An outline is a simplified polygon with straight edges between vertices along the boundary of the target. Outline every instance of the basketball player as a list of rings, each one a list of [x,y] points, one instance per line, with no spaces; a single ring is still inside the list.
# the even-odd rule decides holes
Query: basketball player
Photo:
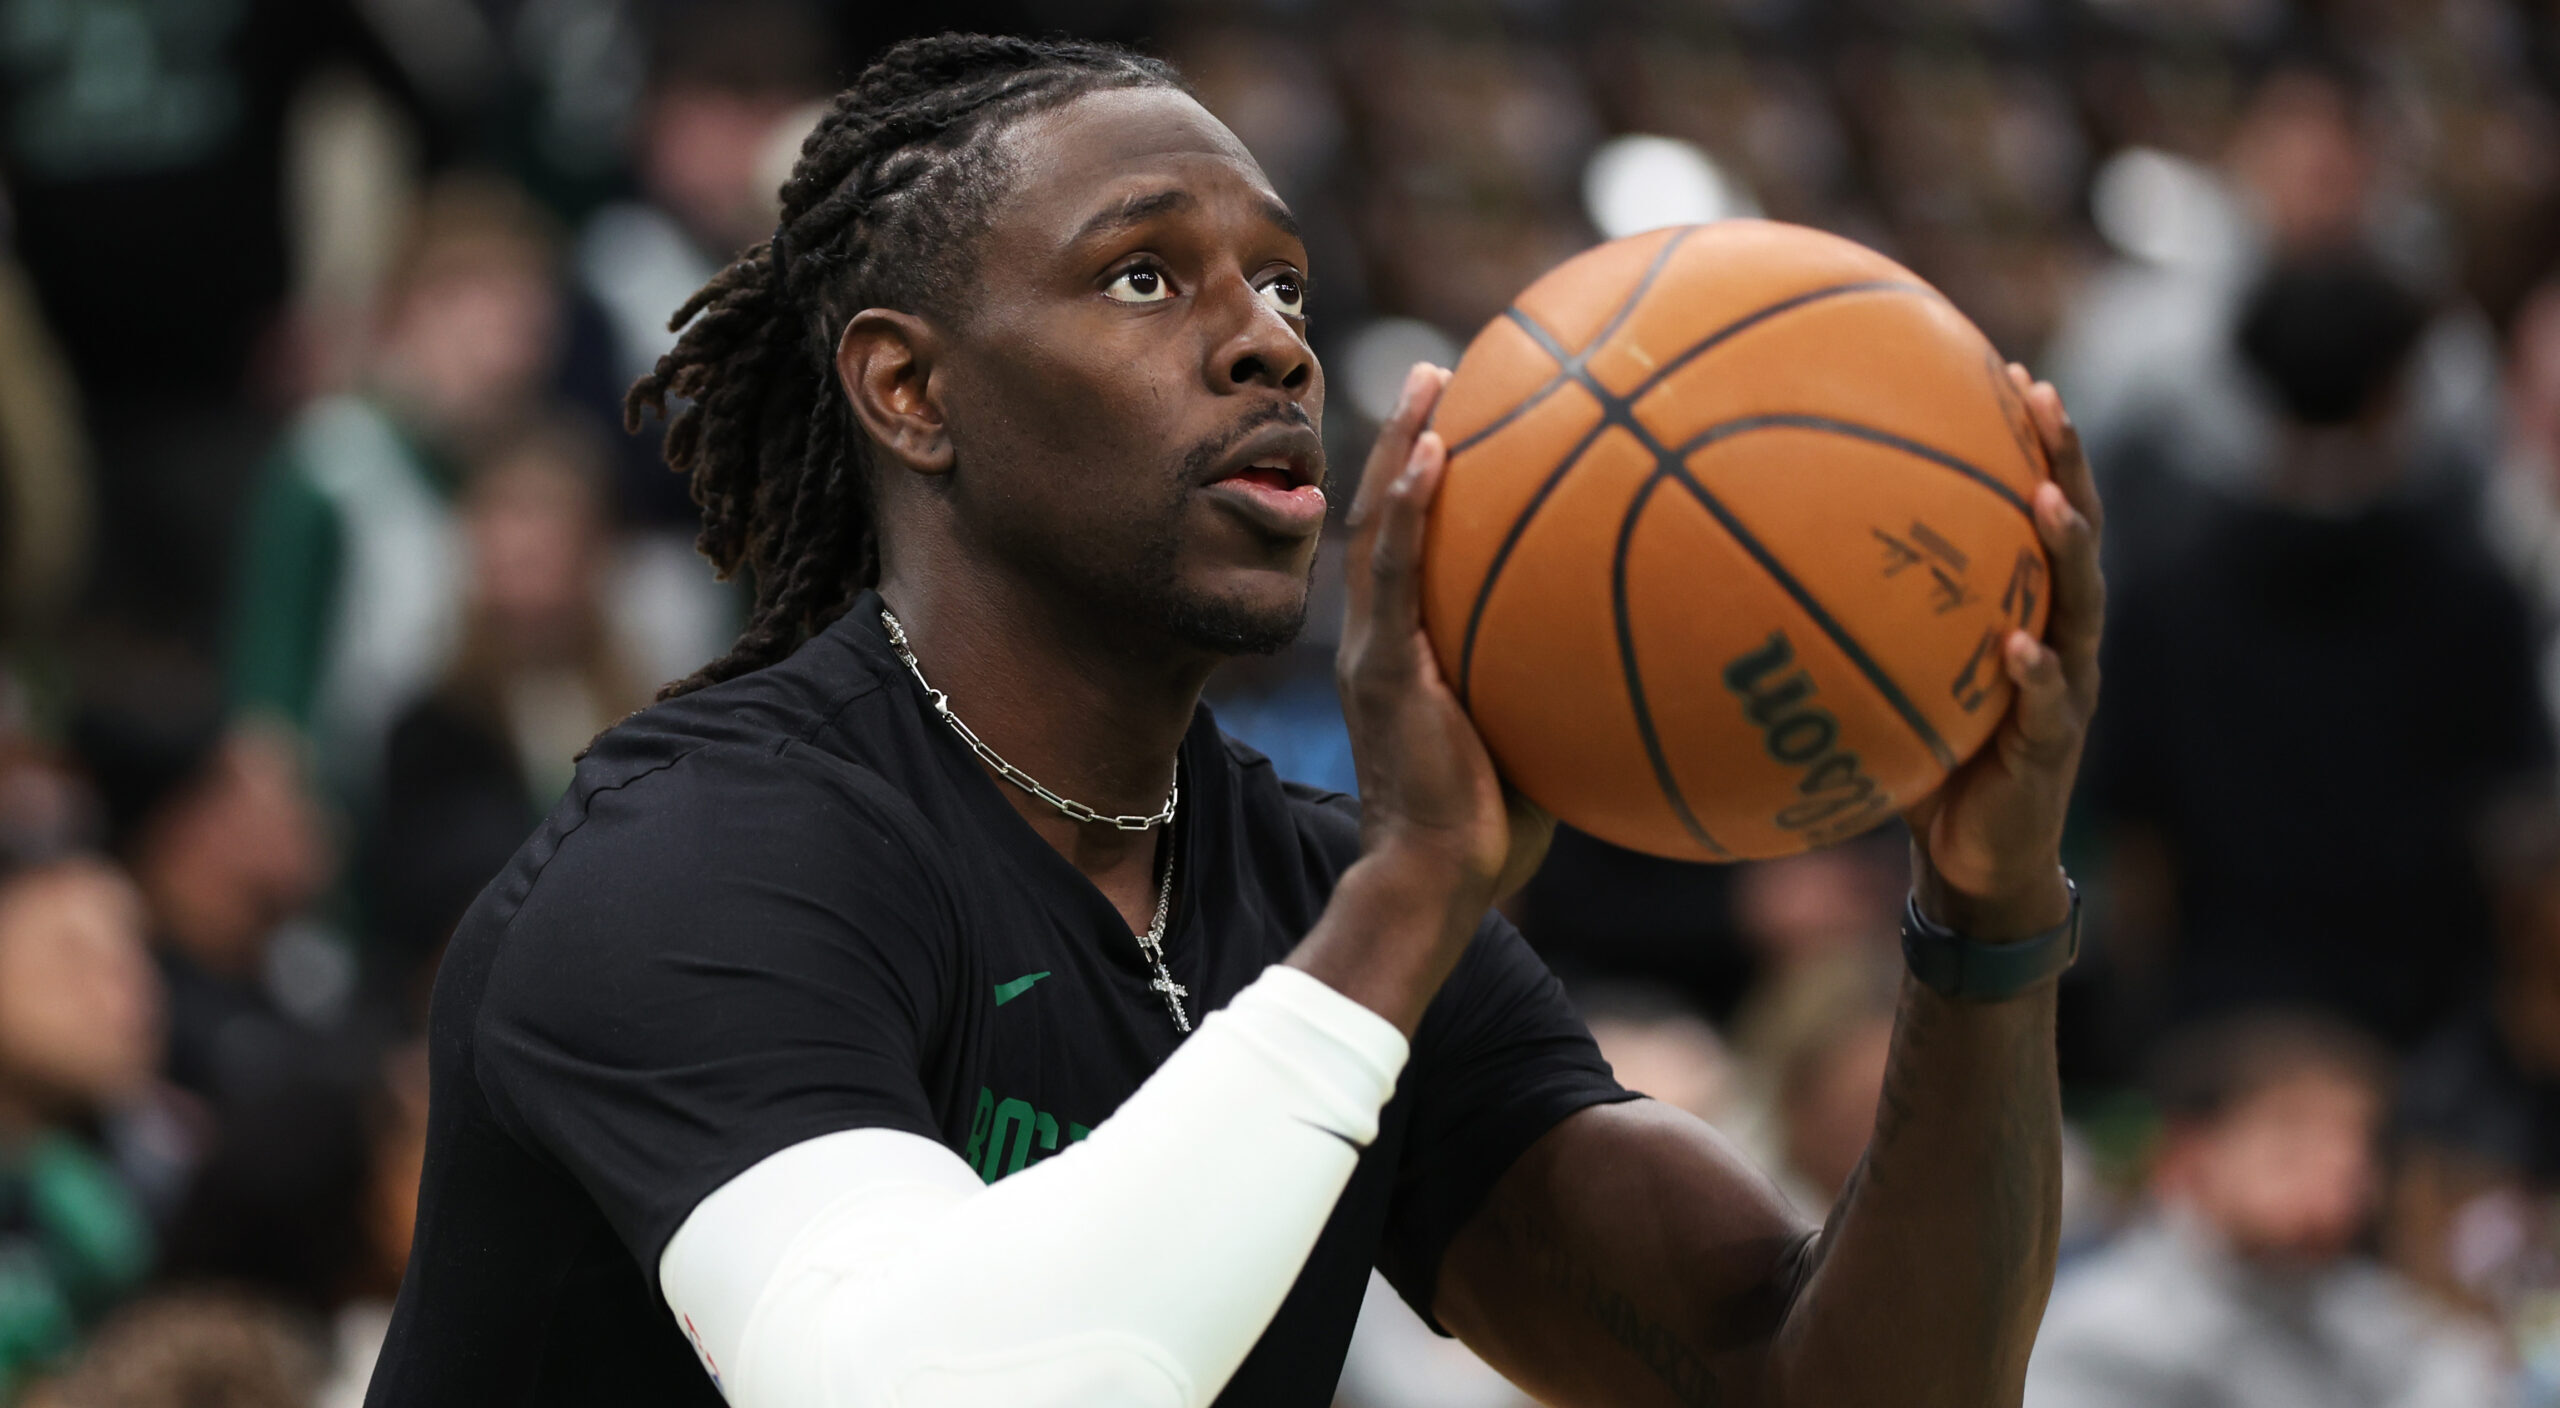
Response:
[[[1219,659],[1283,644],[1299,628],[1323,505],[1322,375],[1304,340],[1310,283],[1297,227],[1247,152],[1154,61],[1084,44],[945,37],[897,46],[841,96],[805,144],[777,230],[687,304],[681,343],[634,392],[635,407],[681,398],[667,453],[693,477],[714,562],[753,573],[757,610],[735,650],[596,743],[567,799],[462,922],[434,999],[432,1129],[413,1258],[369,1402],[396,1405],[1005,1405],[1327,1404],[1370,1266],[1531,1392],[1555,1404],[2014,1404],[2055,1258],[2058,1147],[2051,976],[2068,952],[2075,904],[2056,857],[2065,801],[2096,684],[2095,500],[2051,389],[2021,384],[2061,476],[2033,505],[2058,574],[2051,642],[2006,642],[2018,699],[1993,747],[1910,813],[1918,887],[1894,1062],[1864,1173],[1817,1232],[1703,1124],[1620,1090],[1549,976],[1489,904],[1537,862],[1550,824],[1504,790],[1419,635],[1415,560],[1446,450],[1426,426],[1445,373],[1417,368],[1360,481],[1340,682],[1361,773],[1361,802],[1296,789],[1215,729],[1197,695]]]

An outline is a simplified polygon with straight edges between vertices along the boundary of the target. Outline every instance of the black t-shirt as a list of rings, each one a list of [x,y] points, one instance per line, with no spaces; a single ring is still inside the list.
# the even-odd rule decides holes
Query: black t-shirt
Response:
[[[1065,1149],[1111,1113],[1181,1040],[1124,920],[1102,894],[1030,828],[936,715],[886,644],[871,595],[785,663],[651,709],[604,736],[582,764],[569,795],[462,920],[433,999],[430,1139],[413,1253],[369,1405],[718,1404],[655,1285],[661,1248],[699,1200],[770,1153],[837,1130],[885,1126],[940,1140],[991,1181]],[[1522,1149],[1573,1110],[1626,1097],[1547,972],[1507,923],[1491,917],[1423,1021],[1395,1096],[1297,1283],[1220,1404],[1328,1404],[1371,1265],[1425,1311],[1444,1246]],[[1354,803],[1280,782],[1263,759],[1222,736],[1204,709],[1182,743],[1177,902],[1164,947],[1198,1014],[1223,1005],[1309,931],[1358,846]]]

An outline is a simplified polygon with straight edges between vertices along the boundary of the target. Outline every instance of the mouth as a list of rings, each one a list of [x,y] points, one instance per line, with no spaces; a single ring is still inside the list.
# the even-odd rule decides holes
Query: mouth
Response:
[[[1284,492],[1318,486],[1323,472],[1323,453],[1320,439],[1311,427],[1288,422],[1273,422],[1247,436],[1222,457],[1205,482],[1212,483],[1239,481]]]
[[[1247,436],[1217,462],[1202,484],[1270,535],[1293,538],[1309,536],[1321,528],[1326,503],[1321,484],[1325,472],[1321,440],[1310,426],[1279,421]]]

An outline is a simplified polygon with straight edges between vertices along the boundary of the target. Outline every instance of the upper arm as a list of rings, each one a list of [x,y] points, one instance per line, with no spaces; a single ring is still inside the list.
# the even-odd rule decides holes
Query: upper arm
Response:
[[[1411,1306],[1430,1318],[1436,1279],[1450,1243],[1527,1149],[1575,1112],[1596,1104],[1628,1100],[1559,984],[1506,919],[1493,915],[1425,1013],[1395,1099],[1406,1106],[1404,1135],[1377,1266]]]
[[[1437,1317],[1484,1358],[1543,1401],[1559,1405],[1751,1403],[1759,1397],[1763,1362],[1810,1259],[1814,1229],[1755,1168],[1706,1123],[1653,1101],[1587,1107],[1554,1127],[1515,1162],[1449,1247],[1439,1271]]]
[[[920,1072],[940,1028],[956,927],[939,889],[894,821],[810,760],[715,747],[588,799],[586,817],[542,868],[505,932],[474,1033],[474,1063],[495,1114],[580,1183],[643,1266],[651,1266],[677,1226],[703,1197],[772,1152],[839,1130],[880,1127],[938,1139],[940,1130]]]

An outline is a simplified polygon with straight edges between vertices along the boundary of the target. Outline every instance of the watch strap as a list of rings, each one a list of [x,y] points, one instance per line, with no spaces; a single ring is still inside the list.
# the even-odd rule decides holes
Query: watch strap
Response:
[[[1906,902],[1901,938],[1906,963],[1913,976],[1933,990],[1953,1000],[1982,1003],[2006,1000],[2057,977],[2075,961],[2079,947],[2081,906],[2077,886],[2065,878],[2070,897],[2070,912],[2061,925],[2023,939],[1996,943],[1973,939],[1927,918],[1919,908],[1916,893]]]

